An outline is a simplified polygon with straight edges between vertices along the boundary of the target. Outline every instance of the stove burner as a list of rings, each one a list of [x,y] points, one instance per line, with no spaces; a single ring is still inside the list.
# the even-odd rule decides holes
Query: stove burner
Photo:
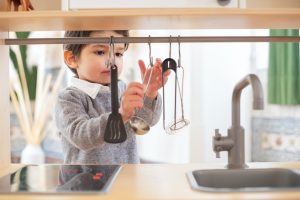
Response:
[[[39,194],[60,193],[72,193],[76,192],[81,193],[106,193],[120,170],[121,166],[117,165],[28,165],[13,173],[0,178],[0,193],[12,194],[21,193],[30,194],[35,193]]]

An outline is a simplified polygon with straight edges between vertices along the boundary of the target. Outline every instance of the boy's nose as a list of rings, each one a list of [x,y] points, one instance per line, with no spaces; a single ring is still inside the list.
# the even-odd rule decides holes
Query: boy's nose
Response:
[[[115,52],[111,51],[107,59],[107,62],[109,62],[109,65],[113,65],[115,60],[114,53]]]
[[[107,66],[111,66],[113,63],[113,59],[111,55],[110,55],[106,56],[105,60],[106,59],[105,63]]]

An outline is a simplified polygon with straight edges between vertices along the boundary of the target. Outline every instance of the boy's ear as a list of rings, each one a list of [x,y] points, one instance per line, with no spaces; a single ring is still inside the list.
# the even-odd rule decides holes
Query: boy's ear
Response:
[[[70,68],[75,69],[79,66],[78,65],[76,58],[72,52],[70,51],[64,51],[64,60],[65,62]]]

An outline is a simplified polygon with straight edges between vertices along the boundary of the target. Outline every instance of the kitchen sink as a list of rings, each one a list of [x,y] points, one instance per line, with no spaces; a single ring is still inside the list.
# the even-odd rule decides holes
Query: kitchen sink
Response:
[[[197,170],[186,173],[192,188],[196,190],[210,192],[254,192],[285,191],[291,191],[296,190],[300,191],[300,170],[296,170],[280,168],[268,168],[264,169],[224,169],[202,170]]]

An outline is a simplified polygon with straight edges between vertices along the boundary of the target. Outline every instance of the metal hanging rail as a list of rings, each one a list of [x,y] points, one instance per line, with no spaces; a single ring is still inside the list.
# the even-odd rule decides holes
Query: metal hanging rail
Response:
[[[171,36],[167,37],[114,37],[112,41],[114,43],[179,43],[177,42],[184,43],[205,43],[236,42],[300,42],[300,36],[188,36],[190,37],[182,36]],[[111,38],[103,37],[74,37],[70,38],[39,38],[17,39],[4,39],[4,45],[18,45],[41,44],[80,44],[103,43],[109,43]]]

